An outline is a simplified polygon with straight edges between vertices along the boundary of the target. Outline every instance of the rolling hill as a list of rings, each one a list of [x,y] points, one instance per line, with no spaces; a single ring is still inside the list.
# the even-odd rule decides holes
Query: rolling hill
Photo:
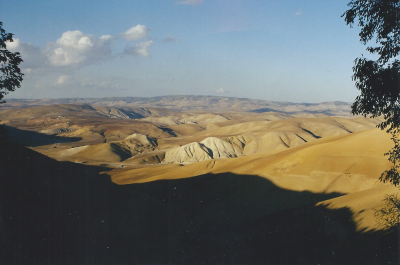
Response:
[[[109,173],[116,182],[115,173],[104,168],[94,167],[67,162],[58,162],[31,150],[2,140],[0,156],[1,191],[0,196],[2,235],[0,239],[1,253],[0,262],[4,264],[34,264],[38,263],[61,264],[98,264],[108,263],[135,264],[184,263],[233,264],[237,263],[270,264],[328,263],[333,264],[355,263],[370,264],[398,262],[398,253],[391,250],[399,244],[397,234],[384,234],[378,231],[360,229],[354,222],[358,220],[353,211],[369,201],[363,201],[363,195],[375,201],[375,195],[390,191],[384,186],[345,195],[330,192],[316,193],[311,191],[285,188],[257,175],[212,172],[192,178],[164,180],[128,185],[117,185],[110,182]],[[159,171],[175,168],[168,164]],[[245,157],[255,163],[259,158]],[[223,171],[223,165],[217,169]]]
[[[9,139],[0,136],[0,264],[110,264],[173,264],[178,263],[239,264],[367,264],[398,263],[399,234],[384,231],[374,219],[374,211],[384,205],[384,195],[398,193],[398,188],[379,182],[378,177],[391,166],[384,154],[393,144],[388,134],[374,127],[382,120],[342,115],[350,105],[340,103],[296,104],[216,97],[185,96],[151,98],[61,99],[55,106],[53,100],[11,100],[9,109],[0,111],[1,126],[9,131]]]
[[[149,98],[137,97],[122,97],[100,98],[75,98],[53,99],[8,99],[7,104],[2,106],[2,109],[8,109],[23,108],[46,105],[67,104],[83,104],[104,106],[118,108],[159,108],[184,111],[205,111],[209,112],[244,111],[250,111],[255,113],[259,113],[275,111],[293,114],[297,113],[310,114],[339,115],[349,116],[350,110],[350,103],[341,102],[307,103],[276,102],[264,100],[228,97],[206,96],[186,95],[184,96],[162,96]]]

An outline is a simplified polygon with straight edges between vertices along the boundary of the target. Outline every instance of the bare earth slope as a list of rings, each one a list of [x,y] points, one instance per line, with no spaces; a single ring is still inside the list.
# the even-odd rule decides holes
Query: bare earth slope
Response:
[[[217,97],[172,96],[147,99],[134,98],[74,99],[59,100],[60,105],[46,105],[28,108],[43,101],[14,101],[26,108],[0,111],[0,121],[9,132],[11,142],[0,136],[0,248],[6,251],[0,258],[0,263],[62,263],[66,264],[97,263],[200,263],[217,264],[249,263],[268,264],[296,263],[365,264],[398,263],[398,234],[384,234],[372,215],[376,209],[383,206],[383,195],[399,192],[396,188],[378,181],[380,174],[391,166],[384,155],[392,146],[389,134],[374,128],[381,120],[358,117],[345,117],[346,103],[297,104]]]
[[[338,197],[334,203],[327,200],[341,195],[336,193],[315,193],[308,191],[298,191],[282,188],[265,178],[247,174],[219,173],[208,174],[192,178],[173,180],[164,180],[132,185],[115,185],[108,179],[109,170],[99,175],[99,171],[106,169],[52,160],[31,150],[2,141],[0,155],[0,196],[2,236],[0,240],[1,251],[0,262],[4,264],[20,263],[81,264],[119,263],[124,264],[188,263],[229,264],[243,263],[262,264],[319,264],[368,264],[399,263],[398,253],[392,251],[398,247],[398,237],[394,234],[384,234],[372,231],[368,232],[358,230],[352,221],[354,205],[355,198]],[[256,163],[261,157],[244,157]],[[320,201],[325,201],[319,206],[312,206]],[[170,164],[162,168],[167,171]],[[352,196],[362,193],[353,193],[347,196]]]
[[[138,183],[163,179],[170,179],[183,178],[210,173],[217,174],[228,172],[240,175],[251,173],[265,178],[281,188],[297,191],[307,191],[319,193],[334,193],[353,194],[361,191],[370,190],[369,196],[383,197],[389,190],[396,193],[397,189],[379,182],[378,177],[380,173],[389,168],[390,164],[382,154],[392,146],[389,135],[377,129],[339,136],[329,137],[315,141],[271,155],[260,153],[232,159],[209,160],[184,166],[178,166],[168,165],[151,168],[143,168],[119,170],[114,170],[109,173],[112,177],[113,181],[120,184]],[[352,212],[358,228],[377,229],[376,224],[371,216],[373,212],[373,207],[382,205],[382,201],[376,201],[373,206],[367,204],[361,207],[368,207]],[[368,218],[358,218],[358,213],[368,209]],[[382,186],[388,186],[388,188],[378,188]],[[342,201],[341,206],[346,204]]]

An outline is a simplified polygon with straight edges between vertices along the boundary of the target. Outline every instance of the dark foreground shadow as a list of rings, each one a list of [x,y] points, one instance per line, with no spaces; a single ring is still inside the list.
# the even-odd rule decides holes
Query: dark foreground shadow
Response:
[[[35,147],[37,146],[54,144],[58,143],[75,142],[82,140],[82,137],[62,137],[54,135],[49,135],[32,131],[24,130],[19,129],[14,127],[3,125],[2,127],[8,131],[8,135],[13,141],[25,146]]]
[[[357,233],[351,219],[351,212],[347,209],[329,210],[324,207],[313,207],[314,202],[333,197],[339,194],[317,194],[284,190],[265,179],[250,175],[242,176],[231,174],[205,175],[193,178],[120,186],[114,185],[106,174],[98,174],[104,169],[71,163],[55,161],[32,151],[7,142],[0,142],[0,264],[191,264],[195,263],[216,264],[367,264],[398,263],[398,234]]]

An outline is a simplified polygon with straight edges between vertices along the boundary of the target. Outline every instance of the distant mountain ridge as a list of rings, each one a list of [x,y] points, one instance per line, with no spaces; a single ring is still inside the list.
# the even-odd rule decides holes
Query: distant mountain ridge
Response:
[[[336,101],[332,102],[312,103],[298,103],[271,101],[255,99],[227,97],[188,95],[177,95],[175,96],[161,96],[148,98],[142,97],[116,97],[94,98],[72,98],[50,99],[8,99],[6,104],[0,105],[0,110],[23,108],[46,105],[61,104],[86,104],[111,107],[124,108],[134,108],[143,107],[162,108],[180,111],[201,111],[226,112],[246,111],[259,113],[273,111],[294,114],[300,113],[321,114],[332,116],[350,116],[351,103]]]

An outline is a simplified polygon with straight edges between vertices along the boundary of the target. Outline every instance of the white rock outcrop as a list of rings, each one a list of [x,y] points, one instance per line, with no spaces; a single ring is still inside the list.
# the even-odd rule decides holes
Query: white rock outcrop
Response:
[[[200,142],[195,142],[179,147],[168,150],[165,155],[164,163],[190,163],[220,158],[230,158],[235,157],[242,156],[243,149],[239,145],[235,143],[233,144],[227,141],[214,137],[209,137]]]
[[[207,147],[211,151],[212,155],[212,158],[230,158],[239,156],[240,153],[241,155],[242,150],[241,150],[235,146],[228,142],[215,137],[209,137],[200,142],[200,143]]]
[[[165,156],[164,163],[187,163],[203,161],[208,160],[213,158],[212,153],[203,143],[194,142],[180,147],[174,148],[166,152]]]

